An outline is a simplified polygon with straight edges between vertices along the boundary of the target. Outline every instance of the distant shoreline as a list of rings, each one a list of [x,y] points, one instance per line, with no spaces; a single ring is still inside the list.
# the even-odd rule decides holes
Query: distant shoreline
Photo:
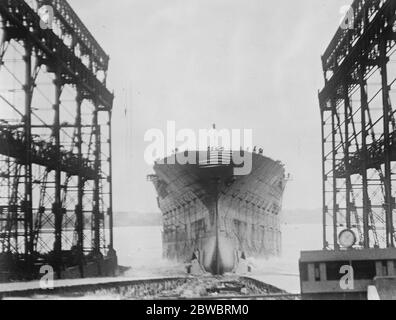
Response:
[[[146,213],[138,212],[116,212],[114,215],[114,227],[128,227],[133,226],[137,227],[154,226],[162,226],[162,214],[159,212],[150,212]],[[282,214],[282,224],[291,225],[309,224],[311,225],[318,224],[322,223],[322,209],[296,209],[294,210],[283,210],[281,214]]]

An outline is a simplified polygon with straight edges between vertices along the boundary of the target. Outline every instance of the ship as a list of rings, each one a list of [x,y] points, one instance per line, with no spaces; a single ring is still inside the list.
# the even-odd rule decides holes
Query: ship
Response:
[[[158,206],[162,213],[163,221],[162,239],[163,243],[163,258],[186,263],[196,260],[204,272],[220,275],[229,272],[235,272],[239,265],[251,257],[272,257],[281,255],[281,216],[282,198],[286,183],[284,164],[279,161],[275,161],[263,155],[262,148],[259,152],[212,150],[206,151],[188,151],[178,153],[156,162],[153,167],[155,173],[148,177],[156,189]],[[250,162],[249,166],[250,170],[242,173],[241,167],[247,164],[239,161],[241,155]],[[186,163],[180,163],[175,160],[188,154],[188,159],[197,159]]]

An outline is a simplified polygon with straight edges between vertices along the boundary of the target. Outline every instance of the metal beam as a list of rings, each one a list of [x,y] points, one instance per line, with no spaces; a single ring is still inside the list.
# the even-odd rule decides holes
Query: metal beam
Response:
[[[72,83],[78,86],[79,90],[84,93],[85,98],[89,99],[94,103],[99,104],[104,110],[108,110],[112,108],[114,96],[106,87],[104,83],[100,82],[96,76],[88,67],[83,64],[80,58],[76,57],[74,52],[64,44],[63,40],[57,37],[52,30],[43,30],[40,26],[40,18],[34,10],[27,5],[24,1],[16,0],[0,0],[0,13],[5,21],[9,26],[17,29],[19,38],[30,42],[37,51],[41,53],[40,61],[54,71],[59,69],[62,81],[65,83]],[[34,33],[29,30],[35,30]]]
[[[325,71],[331,70],[336,73],[339,66],[338,61],[340,61],[349,53],[353,43],[363,34],[362,30],[366,29],[369,19],[371,18],[377,13],[379,9],[386,5],[384,1],[374,0],[354,0],[350,8],[351,9],[346,15],[345,19],[351,20],[351,25],[345,26],[340,26],[325,51],[322,57],[322,64]]]
[[[31,255],[33,252],[33,221],[32,198],[32,172],[31,149],[27,147],[25,148],[26,156],[26,162],[24,163],[25,173],[25,185],[24,204],[23,209],[24,213],[25,249],[25,260],[29,265],[31,262]],[[30,146],[32,138],[31,125],[31,113],[32,91],[32,79],[31,75],[32,65],[32,49],[29,43],[25,43],[25,54],[24,58],[25,66],[25,83],[24,87],[25,95],[25,112],[23,121],[25,126],[24,131],[24,135],[26,146]],[[28,266],[29,269],[32,266]]]
[[[334,61],[340,61],[331,78],[326,80],[326,85],[319,94],[320,104],[321,109],[329,110],[329,101],[335,97],[342,89],[345,78],[353,79],[353,75],[359,73],[360,64],[356,62],[359,62],[363,53],[374,53],[379,43],[379,39],[390,35],[384,35],[383,31],[387,26],[392,25],[395,20],[396,1],[392,0],[386,0],[378,11],[376,11],[371,22],[358,29],[348,30],[348,32],[352,32],[358,36],[352,42],[353,37],[350,38],[347,51],[342,50]],[[364,73],[366,76],[375,66],[366,63]],[[358,82],[354,81],[349,86],[349,92],[356,87]],[[396,43],[391,43],[387,50],[391,50]],[[362,0],[355,0],[355,2],[362,2]],[[324,72],[328,70],[326,66]]]
[[[323,232],[322,230],[323,242],[323,249],[326,249],[328,247],[327,236],[327,215],[326,194],[326,184],[327,178],[325,165],[326,161],[325,154],[325,146],[326,140],[325,142],[324,125],[325,127],[324,113],[322,109],[321,112],[321,125],[322,157],[322,224]]]
[[[100,254],[100,221],[101,217],[100,206],[100,173],[101,165],[100,160],[101,152],[100,131],[100,127],[98,121],[98,112],[99,112],[97,108],[95,108],[93,118],[94,131],[95,143],[95,152],[94,150],[95,156],[94,164],[96,175],[94,180],[93,209],[93,217],[94,221],[93,226],[94,230],[93,249],[95,254]]]
[[[333,174],[333,210],[333,241],[334,249],[337,250],[339,249],[338,240],[338,213],[337,192],[338,194],[337,185],[337,179],[335,175]],[[335,143],[336,135],[335,121],[336,115],[336,111],[335,104],[332,109],[331,121],[332,139],[332,169],[334,173],[336,169],[336,147]]]
[[[61,192],[62,188],[61,173],[61,167],[60,165],[61,161],[60,146],[61,148],[60,139],[60,100],[62,92],[61,79],[60,72],[56,72],[54,83],[55,87],[55,99],[54,110],[55,114],[53,128],[53,135],[55,142],[56,161],[55,178],[55,197],[54,208],[53,213],[55,217],[55,235],[54,248],[55,270],[59,278],[61,278],[62,260],[62,226],[63,216],[62,203]]]
[[[109,160],[108,158],[109,166],[109,173],[108,177],[109,187],[110,188],[109,193],[109,212],[108,210],[109,220],[110,235],[109,244],[110,250],[114,250],[114,242],[113,227],[114,223],[113,219],[113,188],[112,184],[113,178],[113,174],[112,165],[113,159],[112,154],[113,156],[112,149],[112,113],[110,110],[108,113],[108,122],[109,138],[108,142],[109,146]]]
[[[363,245],[366,249],[370,247],[369,230],[369,216],[370,212],[368,190],[368,182],[367,171],[368,167],[367,140],[368,133],[366,127],[367,129],[366,118],[366,114],[368,107],[368,101],[366,87],[366,82],[364,79],[364,73],[365,72],[361,71],[360,76],[360,88],[361,110],[361,167],[362,185],[363,207]]]
[[[387,52],[387,41],[385,37],[383,37],[380,42],[380,59],[381,63],[380,67],[381,71],[382,91],[383,115],[384,152],[384,184],[385,194],[384,205],[386,216],[386,239],[387,247],[394,247],[393,228],[393,212],[392,189],[391,153],[390,144],[390,116],[391,110],[389,94],[389,88],[387,70],[388,59],[386,54]]]
[[[107,72],[109,60],[108,56],[72,8],[66,0],[38,0],[38,4],[41,6],[46,5],[50,5],[53,7],[55,15],[61,22],[66,32],[68,32],[74,36],[74,45],[79,44],[82,52],[96,63],[97,67]]]
[[[343,92],[344,92],[344,131],[345,136],[344,151],[344,162],[346,174],[345,178],[346,182],[345,200],[346,202],[346,224],[348,229],[352,228],[351,227],[351,193],[352,189],[351,184],[351,177],[349,169],[349,148],[350,144],[349,139],[349,132],[350,116],[349,118],[350,101],[348,91],[348,85],[349,84],[345,83]]]
[[[84,267],[83,269],[84,261],[84,221],[83,204],[84,192],[85,180],[83,174],[83,169],[81,165],[83,161],[82,148],[83,141],[82,136],[82,99],[80,94],[78,92],[76,99],[77,110],[76,111],[77,142],[77,150],[78,158],[80,165],[78,177],[78,190],[76,212],[77,245],[78,255],[78,261],[80,269],[80,273],[83,278],[84,276]]]

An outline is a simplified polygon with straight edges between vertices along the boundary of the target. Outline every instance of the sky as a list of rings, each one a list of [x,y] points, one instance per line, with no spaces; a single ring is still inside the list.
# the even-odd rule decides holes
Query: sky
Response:
[[[113,117],[114,207],[115,211],[130,211],[149,212],[158,211],[154,187],[145,178],[154,171],[144,160],[144,152],[148,145],[144,140],[145,133],[154,127],[166,131],[167,121],[175,121],[177,130],[187,128],[195,130],[208,129],[215,123],[218,129],[253,129],[253,144],[262,147],[265,155],[283,162],[291,178],[285,191],[283,205],[285,209],[315,209],[321,207],[321,156],[320,117],[317,94],[324,84],[320,57],[335,33],[342,17],[341,12],[343,6],[350,4],[348,0],[287,0],[280,1],[254,0],[70,0],[68,1],[111,58],[107,84],[115,93]]]

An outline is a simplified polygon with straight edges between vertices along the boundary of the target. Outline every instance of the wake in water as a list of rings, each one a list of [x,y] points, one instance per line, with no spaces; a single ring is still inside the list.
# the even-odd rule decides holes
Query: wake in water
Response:
[[[186,275],[186,268],[184,264],[168,261],[162,258],[162,249],[161,226],[149,227],[128,227],[116,228],[115,233],[115,246],[117,250],[120,265],[127,266],[131,268],[125,275],[127,277],[139,278],[140,277],[161,277]],[[273,285],[291,293],[297,293],[300,291],[298,262],[299,256],[301,250],[311,250],[320,249],[321,243],[321,230],[320,226],[314,225],[284,225],[282,228],[282,240],[283,246],[281,258],[259,259],[249,258],[248,262],[251,267],[251,271],[248,275],[266,283]]]

